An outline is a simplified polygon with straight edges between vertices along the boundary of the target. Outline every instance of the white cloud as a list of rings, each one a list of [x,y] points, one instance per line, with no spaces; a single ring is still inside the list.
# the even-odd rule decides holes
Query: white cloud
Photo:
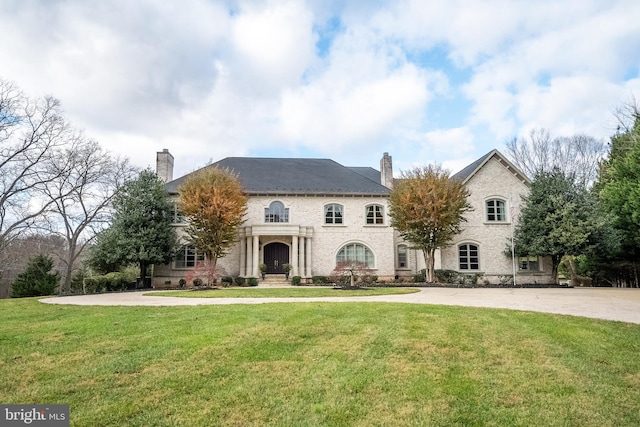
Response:
[[[455,170],[513,136],[542,125],[555,134],[582,132],[605,137],[613,130],[611,111],[640,92],[640,2],[623,0],[529,1],[508,0],[423,2],[418,0],[367,2],[317,1],[187,0],[179,2],[70,1],[0,2],[0,38],[12,42],[0,44],[0,73],[34,95],[53,94],[61,99],[69,119],[113,151],[128,155],[141,166],[154,165],[156,151],[168,147],[176,157],[176,167],[185,172],[209,160],[231,155],[318,153],[348,164],[376,165],[382,151],[389,151],[398,166],[438,161]],[[322,39],[328,47],[319,54],[315,43]]]

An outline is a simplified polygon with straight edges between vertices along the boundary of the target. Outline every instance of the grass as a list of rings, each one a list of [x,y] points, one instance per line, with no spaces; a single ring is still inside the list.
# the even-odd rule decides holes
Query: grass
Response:
[[[411,426],[638,426],[640,422],[640,325],[575,317],[505,310],[385,303],[314,303],[181,307],[88,307],[41,304],[34,299],[0,300],[0,403],[70,403],[72,426]]]
[[[406,294],[418,292],[420,289],[410,288],[365,288],[357,290],[341,290],[328,287],[307,287],[297,288],[290,287],[286,288],[230,288],[196,291],[189,290],[157,292],[149,292],[144,295],[155,296],[185,297],[192,298],[268,298],[303,297],[337,297],[368,296],[398,294]]]

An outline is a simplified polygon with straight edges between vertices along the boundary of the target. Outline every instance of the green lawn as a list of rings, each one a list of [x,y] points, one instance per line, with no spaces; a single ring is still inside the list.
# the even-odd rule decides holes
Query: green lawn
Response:
[[[180,307],[87,307],[43,304],[34,299],[0,300],[0,403],[70,403],[72,426],[443,426],[640,426],[640,325],[565,316],[503,310],[387,303],[295,303],[248,305]]]
[[[264,298],[268,297],[273,298],[296,297],[341,297],[364,296],[399,294],[406,294],[418,292],[420,289],[412,288],[366,288],[355,290],[349,290],[335,289],[328,287],[305,287],[299,288],[290,287],[286,288],[225,288],[221,289],[192,291],[188,290],[179,291],[151,292],[145,293],[145,295],[154,296],[186,297],[193,298]]]

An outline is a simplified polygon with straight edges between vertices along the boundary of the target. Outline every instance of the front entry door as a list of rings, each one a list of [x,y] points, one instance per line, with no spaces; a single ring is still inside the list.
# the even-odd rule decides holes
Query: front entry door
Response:
[[[264,246],[264,262],[267,267],[266,274],[284,274],[283,264],[289,263],[289,248],[286,244],[280,243],[271,243]]]

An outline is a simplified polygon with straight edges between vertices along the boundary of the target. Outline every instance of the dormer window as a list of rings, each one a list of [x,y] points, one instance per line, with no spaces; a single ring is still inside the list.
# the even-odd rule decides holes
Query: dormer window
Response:
[[[265,223],[289,223],[289,209],[285,207],[283,203],[278,201],[273,201],[265,211]]]

